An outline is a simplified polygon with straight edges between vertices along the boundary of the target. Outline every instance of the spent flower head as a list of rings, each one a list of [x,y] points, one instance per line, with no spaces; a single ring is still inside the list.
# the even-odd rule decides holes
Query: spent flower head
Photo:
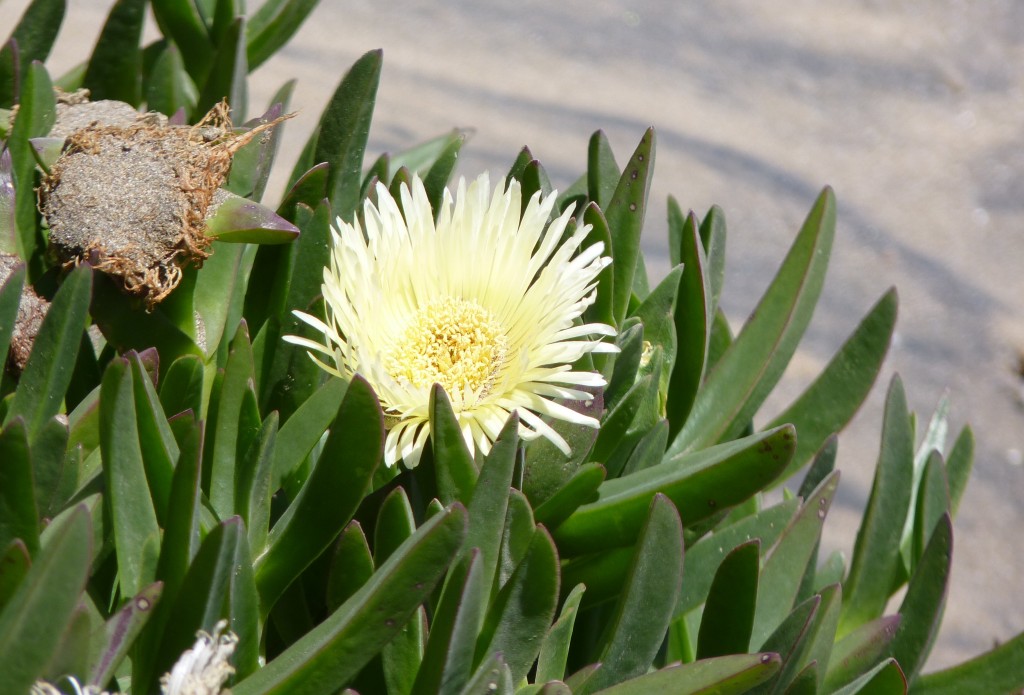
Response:
[[[581,225],[570,232],[571,208],[549,223],[556,196],[533,195],[523,211],[521,186],[514,180],[492,191],[487,174],[468,184],[461,179],[455,198],[446,189],[435,220],[423,183],[414,176],[410,187],[403,185],[397,201],[381,183],[376,188],[377,203],[365,202],[362,223],[337,221],[330,264],[323,272],[327,322],[297,310],[296,316],[323,334],[324,343],[291,335],[284,339],[305,347],[323,369],[344,379],[360,373],[375,388],[389,422],[384,461],[392,466],[401,458],[409,468],[417,464],[429,433],[429,404],[432,385],[440,384],[448,395],[468,448],[487,453],[511,412],[518,412],[522,438],[545,437],[568,455],[570,447],[543,417],[594,427],[599,423],[558,401],[592,399],[588,390],[606,384],[600,374],[572,369],[572,365],[590,352],[615,352],[617,348],[599,337],[616,335],[613,326],[580,321],[583,311],[594,302],[597,275],[611,263],[601,242],[582,247],[591,226]]]
[[[227,620],[220,620],[211,634],[203,630],[197,631],[197,639],[193,647],[183,653],[170,672],[161,677],[161,692],[165,695],[217,695],[225,682],[235,671],[228,661],[235,650],[238,640],[237,634],[229,631],[225,632]]]

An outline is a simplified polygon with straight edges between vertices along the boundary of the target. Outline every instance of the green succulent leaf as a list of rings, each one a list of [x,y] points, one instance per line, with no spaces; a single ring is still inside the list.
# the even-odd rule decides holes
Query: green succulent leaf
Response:
[[[763,683],[750,692],[761,695],[785,688],[796,675],[804,662],[804,656],[810,647],[812,632],[821,608],[822,596],[816,595],[797,606],[779,623],[765,641],[762,651],[779,654],[782,660],[782,668],[770,682]]]
[[[133,645],[135,640],[151,616],[162,595],[162,583],[158,582],[148,586],[130,600],[107,620],[104,629],[104,646],[96,662],[91,665],[87,682],[95,684],[108,682]]]
[[[94,100],[110,99],[126,102],[137,107],[142,100],[142,54],[140,43],[145,16],[146,0],[118,0],[110,11],[85,72],[84,83],[90,90],[90,97]]]
[[[489,654],[501,654],[511,673],[513,682],[518,682],[525,677],[539,652],[545,635],[557,608],[559,585],[558,558],[555,546],[549,534],[541,526],[533,536],[527,552],[503,588],[498,592],[484,620],[477,643],[476,660],[482,663]]]
[[[9,39],[0,50],[0,107],[10,106],[14,103],[20,80],[24,79],[33,62],[45,62],[55,41],[66,12],[66,0],[33,0],[27,7],[12,32]],[[13,60],[15,42],[17,47],[17,63]],[[20,67],[16,74],[14,68],[16,63]]]
[[[14,212],[17,231],[16,248],[4,248],[0,250],[17,255],[24,260],[31,259],[41,240],[38,229],[37,199],[35,194],[36,160],[30,139],[47,135],[56,120],[56,105],[52,82],[46,70],[41,63],[32,63],[25,74],[18,101],[18,114],[7,140],[11,161],[10,183],[14,190]]]
[[[267,185],[285,123],[280,121],[267,130],[258,134],[234,153],[228,179],[223,186],[228,191],[257,203],[261,201]],[[264,114],[247,122],[235,131],[238,135],[244,136],[246,132],[273,122],[284,114],[297,81],[291,79],[272,98],[271,105]],[[285,221],[279,218],[272,212],[262,214],[279,226]],[[294,228],[294,234],[298,235],[298,230]]]
[[[887,395],[879,459],[871,494],[857,535],[848,578],[844,584],[844,610],[839,629],[840,636],[847,635],[854,627],[880,616],[889,598],[900,561],[899,550],[901,533],[912,493],[913,441],[905,394],[897,375],[892,381]]]
[[[358,205],[361,188],[361,173],[364,154],[382,66],[382,51],[376,50],[364,54],[345,75],[324,112],[314,136],[313,163],[329,162],[327,190],[334,214],[344,220],[351,221]]]
[[[19,246],[19,238],[17,218],[17,198],[13,178],[13,167],[11,153],[7,147],[2,147],[0,151],[0,252],[11,254],[17,253]],[[9,335],[0,345],[6,351],[9,340]],[[22,283],[24,279],[24,272],[13,268],[12,273],[22,272]],[[3,324],[9,331],[13,326],[13,321],[8,324]],[[0,135],[7,135],[1,131]],[[9,279],[4,286],[9,284]]]
[[[703,611],[697,645],[697,659],[703,659],[731,654],[745,653],[749,650],[756,603],[760,557],[760,543],[757,538],[736,547],[725,557],[715,573]]]
[[[671,666],[599,691],[599,695],[645,695],[656,692],[671,692],[677,695],[702,695],[709,692],[718,695],[737,695],[748,692],[754,687],[771,679],[779,670],[781,663],[779,655],[772,653],[761,653],[724,656]]]
[[[473,548],[449,573],[430,627],[429,636],[421,664],[411,691],[416,695],[446,695],[460,693],[473,672],[473,658],[479,632],[482,626],[488,602],[489,587],[484,584],[482,559],[479,549]]]
[[[852,418],[871,390],[886,355],[895,325],[898,300],[895,290],[891,289],[875,305],[817,378],[794,403],[772,420],[769,427],[791,422],[800,434],[796,452],[788,470],[783,474],[784,478],[804,465],[822,445],[828,436],[843,429]]]
[[[569,593],[563,602],[560,614],[545,636],[537,659],[536,681],[541,682],[560,680],[564,678],[576,618],[586,587],[578,583]]]
[[[265,615],[288,586],[331,542],[351,519],[366,492],[382,457],[384,436],[383,415],[376,397],[368,383],[357,375],[350,384],[335,419],[319,460],[297,497],[271,529],[266,550],[255,559],[256,581],[261,600],[261,609]]]
[[[230,106],[232,118],[236,122],[245,121],[248,103],[247,84],[248,66],[246,62],[245,29],[245,17],[237,17],[230,24],[216,42],[216,47],[209,72],[199,94],[195,109],[192,114],[194,121],[201,117],[224,98]]]
[[[911,690],[915,695],[957,695],[970,692],[987,693],[1007,693],[1016,692],[1024,687],[1024,632],[985,653],[955,666],[921,676],[913,684]]]
[[[259,6],[250,19],[246,34],[247,58],[250,70],[254,70],[274,54],[288,42],[318,4],[319,0],[270,0]]]
[[[606,208],[609,204],[621,177],[621,171],[616,163],[610,143],[604,131],[598,130],[591,137],[588,144],[588,162],[586,180],[588,198],[602,208]]]
[[[0,433],[0,548],[8,549],[13,541],[19,539],[33,556],[39,548],[39,517],[34,489],[32,463],[27,429],[23,419],[17,418],[7,424]]]
[[[464,143],[473,133],[472,129],[462,129],[456,128],[444,134],[431,139],[409,149],[390,156],[387,171],[396,172],[403,167],[410,171],[423,175],[431,169],[442,157],[446,152],[450,152],[455,143]]]
[[[597,659],[603,666],[580,692],[592,692],[646,673],[663,642],[679,592],[683,569],[682,522],[670,499],[657,493],[652,499],[647,518],[638,540],[631,568],[612,618],[606,626],[602,649]]]
[[[907,693],[907,681],[898,663],[893,659],[888,659],[855,681],[836,691],[834,695],[901,695]]]
[[[467,446],[460,426],[449,399],[443,388],[438,383],[431,388],[429,408],[430,416],[430,443],[433,460],[438,497],[443,504],[450,504],[455,501],[468,503],[477,481],[478,473],[470,450]]]
[[[939,519],[911,578],[899,611],[902,619],[891,644],[891,654],[899,663],[907,680],[913,683],[924,663],[938,634],[946,598],[952,559],[952,524],[949,514],[945,513]]]
[[[288,421],[281,427],[274,452],[273,474],[271,486],[272,491],[278,489],[282,480],[298,468],[314,448],[334,421],[348,388],[348,382],[333,377],[325,383],[311,396],[303,402]]]
[[[299,235],[299,230],[296,226],[284,219],[268,208],[245,198],[232,194],[225,194],[222,200],[216,204],[213,213],[206,218],[205,235],[217,241],[235,243],[280,244],[291,242]]]
[[[155,580],[160,531],[147,477],[140,441],[131,370],[127,359],[120,358],[111,362],[104,375],[100,399],[100,448],[105,475],[106,493],[110,507],[118,566],[118,581],[124,595],[134,596]]]
[[[794,446],[794,435],[791,428],[783,427],[695,453],[674,457],[659,465],[620,478],[605,481],[599,488],[599,498],[594,502],[582,506],[554,531],[554,536],[562,553],[569,556],[588,552],[594,547],[611,547],[630,544],[638,536],[650,500],[657,491],[665,494],[676,506],[686,525],[691,525],[744,501],[771,481],[785,466]]]
[[[156,59],[145,83],[145,91],[146,109],[170,116],[182,108],[187,114],[195,111],[199,96],[197,88],[186,70],[185,63],[181,51],[176,44],[168,42],[162,49]]]
[[[233,686],[234,695],[285,693],[296,695],[332,692],[344,686],[396,633],[433,589],[442,576],[465,537],[466,511],[461,505],[456,504],[429,520],[398,548],[359,591],[312,630],[261,669]]]
[[[891,653],[889,647],[897,632],[901,619],[899,614],[876,619],[857,628],[836,642],[830,656],[823,686],[825,692],[832,692],[852,682],[875,666],[885,654]]]
[[[707,272],[711,293],[710,312],[713,316],[719,309],[719,301],[724,283],[727,233],[724,211],[718,205],[713,205],[703,219],[700,225],[699,232],[704,252],[707,258]]]
[[[207,27],[196,3],[191,0],[153,0],[151,4],[156,21],[162,33],[173,40],[177,46],[189,48],[182,55],[189,74],[196,84],[204,82],[213,59],[214,49]]]
[[[0,614],[4,610],[21,584],[31,565],[31,559],[25,542],[18,537],[8,544],[0,559]]]
[[[645,133],[630,160],[625,167],[605,212],[612,239],[611,253],[614,261],[612,265],[614,294],[613,311],[618,326],[626,316],[640,253],[640,235],[643,223],[654,160],[655,142],[654,128],[649,128]]]
[[[92,552],[92,531],[88,512],[81,504],[59,523],[59,527],[53,530],[50,542],[43,548],[0,615],[0,692],[19,693],[27,692],[40,673],[51,661],[60,645],[61,638],[73,618],[88,576]]]
[[[495,441],[482,466],[468,506],[469,522],[463,554],[476,547],[481,551],[483,579],[485,586],[491,587],[498,568],[504,525],[509,503],[509,494],[516,462],[516,451],[519,443],[518,430],[519,422],[518,415],[513,412]]]
[[[670,196],[668,216],[674,263],[684,266],[673,318],[677,343],[676,355],[671,369],[666,406],[670,439],[674,439],[688,417],[705,375],[713,315],[711,289],[707,260],[700,238],[696,218],[691,212],[685,219],[677,202]]]
[[[534,514],[538,523],[542,523],[551,528],[556,528],[581,506],[596,500],[601,483],[605,480],[605,468],[597,463],[588,463],[578,468],[571,478],[550,497],[537,507]]]
[[[840,472],[836,471],[827,477],[807,499],[784,531],[766,559],[758,588],[757,608],[752,636],[751,646],[758,648],[795,605],[802,578],[817,549],[824,521],[838,486]]]
[[[834,235],[835,221],[835,201],[831,189],[826,188],[816,202],[775,278],[742,331],[709,374],[682,429],[669,448],[669,455],[702,448],[719,441],[735,438],[742,431],[781,377],[809,322],[821,290]]]
[[[964,492],[973,467],[974,449],[974,442],[973,433],[970,427],[964,427],[958,435],[950,452],[946,465],[949,489],[950,508],[954,517],[959,507],[960,501]]]

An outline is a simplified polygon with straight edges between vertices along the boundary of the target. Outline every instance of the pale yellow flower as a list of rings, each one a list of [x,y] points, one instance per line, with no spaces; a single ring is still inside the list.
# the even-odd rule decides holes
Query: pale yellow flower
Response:
[[[562,241],[571,217],[571,208],[548,225],[556,197],[534,195],[522,211],[520,185],[515,181],[492,192],[487,174],[472,182],[460,181],[455,199],[446,189],[436,223],[422,182],[414,177],[411,188],[402,186],[399,206],[384,185],[376,186],[377,203],[364,203],[364,224],[336,222],[330,266],[324,270],[323,294],[327,305],[327,323],[297,310],[296,316],[323,334],[323,343],[295,336],[284,339],[310,349],[310,356],[325,370],[344,379],[360,373],[373,386],[389,419],[384,461],[392,466],[401,458],[409,468],[417,464],[429,433],[429,397],[432,384],[440,383],[449,397],[468,447],[486,453],[513,410],[520,415],[520,435],[527,440],[543,435],[568,455],[568,444],[541,416],[597,427],[599,422],[564,405],[559,400],[591,400],[591,394],[579,387],[601,387],[606,383],[598,373],[572,370],[572,365],[587,353],[617,351],[599,338],[617,333],[612,326],[578,321],[594,299],[597,275],[610,263],[600,242],[579,250],[591,227],[583,224]]]
[[[160,681],[162,695],[217,695],[222,692],[223,683],[235,672],[229,661],[237,645],[238,639],[236,634],[229,631],[225,632],[227,621],[222,619],[216,625],[212,634],[201,630],[197,633],[197,640],[192,648],[185,651],[172,668],[170,672],[162,676]]]

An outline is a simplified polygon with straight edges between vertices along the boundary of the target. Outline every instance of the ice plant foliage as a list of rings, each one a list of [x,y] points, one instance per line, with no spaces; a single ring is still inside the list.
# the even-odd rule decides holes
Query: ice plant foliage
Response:
[[[285,339],[309,349],[311,357],[325,370],[344,379],[359,373],[372,384],[389,419],[384,461],[392,466],[400,459],[410,468],[417,464],[429,433],[429,399],[432,386],[440,383],[449,397],[468,447],[486,453],[512,411],[520,415],[520,434],[527,440],[543,435],[568,455],[570,447],[543,417],[596,427],[599,423],[558,401],[592,399],[587,389],[606,385],[599,373],[573,370],[572,365],[587,353],[617,350],[599,338],[617,333],[612,326],[579,321],[585,309],[594,302],[597,275],[611,263],[601,242],[581,248],[591,226],[571,228],[571,208],[549,223],[556,197],[533,194],[523,211],[521,185],[515,180],[493,190],[486,174],[468,184],[461,179],[455,197],[446,189],[435,220],[423,183],[414,176],[411,187],[402,186],[398,202],[381,183],[376,188],[377,203],[364,203],[364,223],[336,221],[330,266],[324,269],[323,293],[327,310],[327,322],[300,311],[294,314],[324,335],[324,343],[291,335]]]

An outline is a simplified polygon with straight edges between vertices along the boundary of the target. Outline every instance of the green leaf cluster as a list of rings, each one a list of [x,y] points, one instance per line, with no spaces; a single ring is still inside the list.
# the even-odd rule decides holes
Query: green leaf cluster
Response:
[[[436,207],[468,134],[458,130],[363,166],[382,62],[379,50],[362,56],[339,83],[276,208],[258,207],[277,148],[273,136],[254,141],[238,152],[226,188],[234,195],[207,227],[221,243],[201,269],[190,269],[169,299],[147,313],[86,264],[66,274],[48,265],[32,187],[47,157],[30,141],[47,135],[55,117],[52,83],[43,65],[64,13],[64,0],[34,0],[0,52],[0,107],[19,106],[0,158],[0,247],[23,260],[0,286],[0,348],[10,345],[24,287],[51,301],[27,364],[0,384],[0,692],[24,692],[39,678],[147,694],[202,631],[225,619],[239,639],[230,686],[235,694],[353,692],[371,693],[925,693],[1006,692],[1024,687],[1022,636],[951,670],[920,675],[940,625],[950,572],[953,519],[970,472],[974,443],[967,427],[946,448],[946,407],[941,404],[919,442],[900,379],[889,384],[875,480],[851,559],[818,557],[822,527],[839,485],[836,437],[869,395],[896,325],[896,292],[883,294],[812,384],[782,412],[768,417],[760,412],[796,352],[821,293],[836,225],[832,190],[822,190],[753,314],[735,333],[722,310],[727,222],[717,206],[700,216],[668,199],[670,272],[652,289],[640,249],[656,149],[652,128],[621,168],[601,131],[589,140],[586,170],[558,199],[614,261],[599,277],[585,320],[616,326],[618,352],[583,358],[607,383],[583,409],[601,422],[598,430],[552,421],[573,449],[568,458],[544,439],[522,443],[514,415],[486,457],[467,450],[447,394],[436,386],[429,402],[431,433],[424,461],[412,472],[382,467],[385,417],[368,381],[330,378],[282,336],[308,331],[291,310],[323,316],[320,273],[329,260],[331,219],[353,219],[378,181],[393,191],[418,173]],[[237,117],[246,111],[246,75],[282,46],[316,5],[315,0],[268,0],[248,19],[239,0],[118,0],[88,61],[56,83],[194,121],[225,96]],[[551,191],[544,167],[524,148],[508,172],[530,193]],[[797,492],[772,505],[765,492],[803,471]],[[138,41],[148,6],[164,37],[144,47]],[[287,84],[261,119],[281,116],[292,88]]]

